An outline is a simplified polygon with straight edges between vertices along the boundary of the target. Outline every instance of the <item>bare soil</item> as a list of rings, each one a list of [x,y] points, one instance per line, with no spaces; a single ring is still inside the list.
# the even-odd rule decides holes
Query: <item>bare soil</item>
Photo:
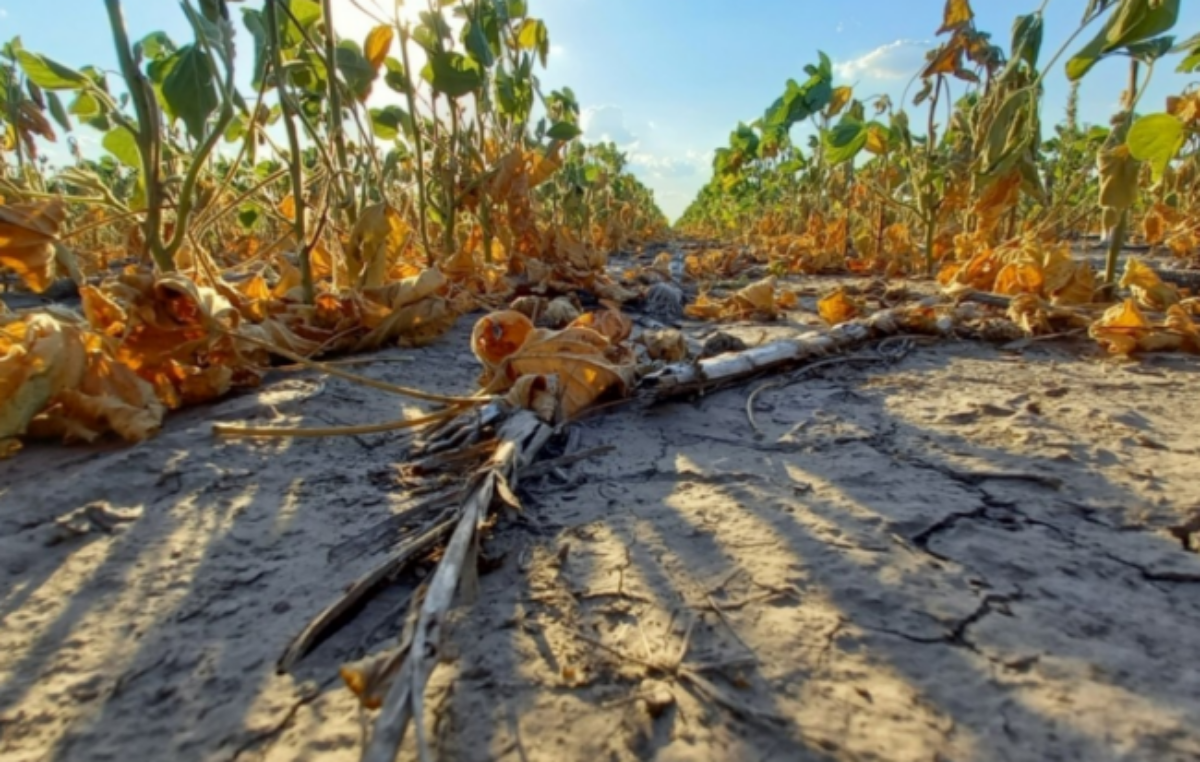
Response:
[[[1134,364],[1112,362],[1081,341],[1034,343],[1018,351],[950,341],[920,346],[897,364],[836,364],[757,398],[755,432],[744,411],[752,385],[657,408],[632,405],[575,424],[580,449],[612,444],[616,450],[523,485],[524,514],[503,516],[487,543],[480,595],[460,606],[449,635],[452,658],[435,672],[427,703],[431,736],[446,760],[883,760],[890,761],[1200,760],[1200,480],[1199,366],[1193,357],[1162,356]],[[369,389],[306,372],[277,372],[259,390],[172,416],[160,437],[139,446],[32,446],[0,468],[0,757],[7,762],[50,760],[326,761],[357,759],[372,717],[337,678],[337,668],[394,640],[413,579],[400,579],[288,674],[276,674],[276,661],[294,634],[379,557],[329,560],[329,550],[403,508],[409,500],[394,471],[404,455],[401,435],[271,441],[215,439],[215,420],[315,426],[380,422],[417,410]],[[365,374],[438,391],[470,391],[477,374],[466,320],[431,348],[381,353]],[[748,342],[807,330],[814,317],[801,311],[780,323],[731,329]]]

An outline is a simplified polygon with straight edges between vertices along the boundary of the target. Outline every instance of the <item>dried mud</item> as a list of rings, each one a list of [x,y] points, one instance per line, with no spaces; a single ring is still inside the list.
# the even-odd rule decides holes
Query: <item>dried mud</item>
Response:
[[[457,610],[450,636],[451,659],[435,671],[427,702],[429,727],[444,760],[1031,760],[1192,760],[1200,758],[1200,536],[1198,364],[1167,356],[1134,365],[1110,362],[1082,343],[1037,343],[1018,353],[966,342],[920,346],[894,366],[834,366],[757,398],[758,434],[745,418],[746,387],[658,407],[627,406],[577,424],[579,448],[615,445],[615,451],[524,485],[525,513],[503,517],[483,550],[488,561],[478,598]],[[400,509],[407,499],[393,472],[404,451],[400,435],[274,441],[216,440],[209,429],[215,420],[316,426],[376,422],[416,411],[377,392],[307,373],[275,373],[260,390],[172,416],[160,437],[137,447],[33,447],[0,466],[0,757],[8,760],[356,760],[371,717],[337,679],[338,665],[384,646],[395,634],[412,579],[393,585],[289,674],[278,675],[274,664],[291,637],[379,557],[328,560],[328,551]],[[364,373],[427,389],[468,391],[477,375],[465,320],[432,348],[384,353]],[[748,342],[804,329],[786,322],[733,329]]]

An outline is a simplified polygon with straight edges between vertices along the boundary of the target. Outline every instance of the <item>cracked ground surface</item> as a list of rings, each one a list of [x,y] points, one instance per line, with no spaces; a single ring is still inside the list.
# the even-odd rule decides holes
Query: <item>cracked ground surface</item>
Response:
[[[447,661],[435,672],[428,699],[430,730],[445,760],[1087,760],[1194,760],[1200,758],[1200,580],[1197,365],[1179,357],[1122,367],[1072,345],[1037,344],[1018,355],[964,342],[921,347],[893,367],[835,367],[757,398],[757,434],[745,417],[746,387],[651,409],[626,408],[576,424],[579,448],[613,445],[615,450],[524,486],[525,513],[502,519],[489,541],[479,597],[455,613]],[[328,551],[402,508],[406,497],[392,476],[402,440],[389,435],[282,443],[213,440],[213,420],[312,425],[377,422],[411,410],[374,392],[309,374],[281,374],[257,392],[172,417],[162,436],[137,448],[35,448],[0,466],[0,754],[4,760],[353,760],[359,753],[366,714],[336,678],[337,666],[387,644],[413,580],[401,580],[287,675],[276,675],[274,663],[294,633],[379,557],[328,559]],[[369,375],[438,390],[469,390],[476,374],[464,323],[436,346],[367,367]],[[734,329],[755,342],[764,328]]]

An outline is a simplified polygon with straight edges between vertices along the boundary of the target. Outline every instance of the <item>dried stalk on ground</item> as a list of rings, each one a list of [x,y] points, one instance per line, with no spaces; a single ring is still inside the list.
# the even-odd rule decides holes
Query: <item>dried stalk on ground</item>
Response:
[[[531,464],[554,431],[531,412],[522,410],[514,413],[500,424],[497,433],[498,446],[493,456],[472,478],[458,515],[455,529],[421,602],[412,641],[385,697],[370,740],[362,757],[363,762],[392,762],[411,722],[415,727],[420,758],[425,761],[432,758],[424,732],[423,701],[425,686],[439,658],[445,622],[458,588],[473,584],[479,531],[495,501],[512,504],[516,501],[513,493],[522,470]]]

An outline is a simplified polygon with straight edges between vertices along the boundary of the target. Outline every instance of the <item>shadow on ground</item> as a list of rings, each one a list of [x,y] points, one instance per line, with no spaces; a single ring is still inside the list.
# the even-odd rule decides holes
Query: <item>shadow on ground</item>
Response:
[[[578,424],[584,448],[612,443],[616,452],[523,487],[526,513],[504,517],[484,550],[497,569],[484,576],[480,598],[453,621],[450,661],[435,673],[428,701],[430,727],[446,759],[813,760],[1177,760],[1200,758],[1200,675],[1185,666],[1200,644],[1200,562],[1172,532],[1200,502],[1194,470],[1197,423],[1179,420],[1196,386],[1195,366],[1166,363],[1141,376],[1043,346],[1016,358],[970,344],[920,349],[896,368],[841,370],[760,396],[757,433],[745,419],[746,388],[648,410],[628,410]],[[161,438],[134,449],[36,449],[0,466],[0,572],[0,754],[6,759],[356,759],[366,716],[336,678],[336,666],[388,641],[410,583],[395,585],[289,675],[275,675],[275,659],[300,628],[378,558],[331,564],[326,552],[405,505],[384,474],[403,456],[398,435],[273,442],[215,441],[208,430],[213,419],[309,426],[381,421],[405,413],[402,401],[304,374],[272,382],[259,392],[174,417]],[[419,361],[372,365],[372,376],[439,390],[471,389],[475,363],[460,352],[470,328],[466,321]],[[82,534],[55,520],[85,507]]]

